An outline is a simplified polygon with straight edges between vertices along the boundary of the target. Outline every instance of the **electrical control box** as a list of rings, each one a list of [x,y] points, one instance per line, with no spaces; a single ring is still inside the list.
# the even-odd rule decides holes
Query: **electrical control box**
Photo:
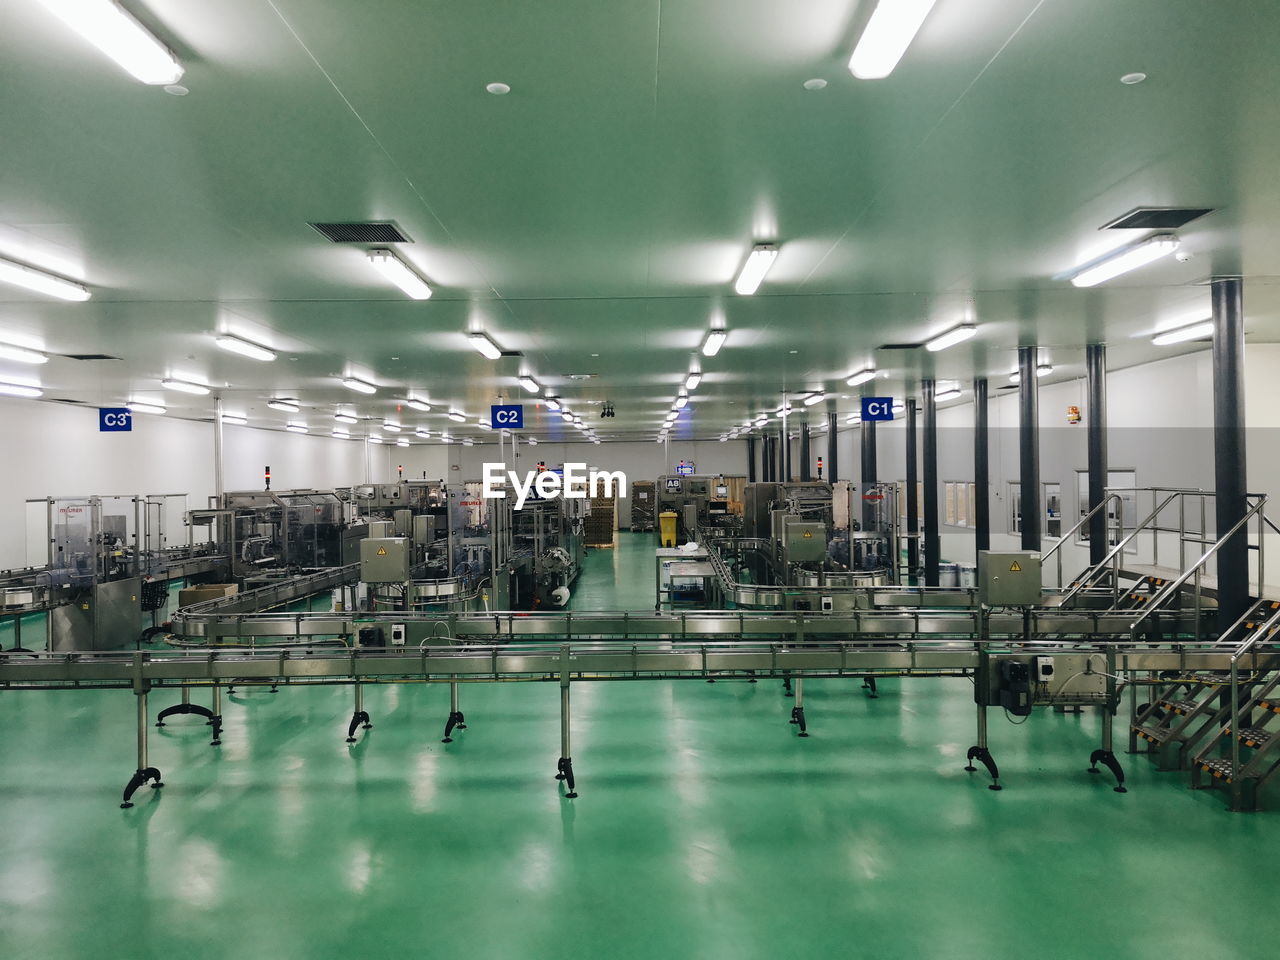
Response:
[[[1041,603],[1042,575],[1041,558],[1038,552],[1010,552],[980,551],[978,555],[978,598],[981,603],[994,607],[1019,606],[1032,606]]]
[[[366,538],[360,542],[360,562],[361,566],[360,579],[366,583],[403,583],[410,579],[411,543],[406,537],[384,537],[382,538]]]
[[[437,518],[431,515],[424,515],[420,514],[413,517],[413,541],[421,548],[429,545],[435,540],[435,523]]]
[[[821,596],[821,611],[824,613],[832,613],[834,609],[834,600],[833,596]]]
[[[390,638],[390,645],[395,646],[401,646],[406,644],[406,625],[403,623],[392,623],[390,629],[391,633]]]
[[[1037,656],[1034,661],[1035,671],[1035,680],[1038,682],[1048,682],[1054,675],[1054,665],[1052,656]]]
[[[394,525],[392,521],[380,520],[376,520],[367,522],[367,538],[384,538],[394,536]]]
[[[792,520],[788,522],[784,521],[782,542],[784,563],[819,562],[825,560],[827,549],[826,529],[825,524],[805,521]]]

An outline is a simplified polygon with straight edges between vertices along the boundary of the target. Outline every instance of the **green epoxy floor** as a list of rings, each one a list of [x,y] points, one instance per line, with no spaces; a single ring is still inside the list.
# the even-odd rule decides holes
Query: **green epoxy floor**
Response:
[[[963,680],[885,681],[880,700],[867,700],[854,681],[809,681],[806,695],[813,737],[798,741],[778,683],[685,682],[575,684],[575,757],[581,797],[564,801],[552,777],[558,750],[558,689],[552,684],[475,685],[462,690],[469,727],[450,747],[438,742],[449,696],[444,685],[369,689],[366,702],[376,726],[353,748],[343,742],[352,694],[344,688],[247,692],[230,699],[222,748],[209,748],[206,727],[181,718],[152,736],[152,757],[168,784],[125,812],[116,803],[133,766],[133,697],[125,691],[0,695],[0,958],[196,958],[555,957],[768,958],[865,956],[878,958],[1263,956],[1273,952],[1279,930],[1268,882],[1280,855],[1280,816],[1227,814],[1218,794],[1190,792],[1181,774],[1158,774],[1142,759],[1123,757],[1132,790],[1124,796],[1084,772],[1097,729],[1096,718],[1040,714],[1019,728],[992,714],[992,746],[1009,788],[998,794],[961,768],[972,734],[971,687]],[[623,535],[618,550],[592,552],[573,603],[576,609],[652,608],[652,537]],[[155,694],[153,712],[172,700]]]

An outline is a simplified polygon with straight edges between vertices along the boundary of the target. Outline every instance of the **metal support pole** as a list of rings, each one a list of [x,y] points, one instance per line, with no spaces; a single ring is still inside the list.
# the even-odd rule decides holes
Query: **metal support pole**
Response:
[[[218,395],[215,399],[214,410],[214,479],[215,493],[218,498],[217,502],[221,505],[221,499],[224,492],[224,411],[222,398]]]
[[[828,438],[827,456],[828,478],[832,484],[838,481],[838,440],[837,413],[828,413]]]
[[[878,467],[877,462],[876,421],[863,421],[859,426],[860,444],[860,475],[863,498],[862,503],[862,529],[871,531],[875,520],[876,509],[874,501],[868,500],[866,496],[877,482]]]
[[[924,553],[925,585],[935,587],[940,586],[940,543],[938,505],[937,442],[936,383],[932,380],[922,381],[924,423],[923,460]]]
[[[1021,525],[1021,546],[1023,550],[1038,551],[1041,545],[1040,476],[1038,433],[1038,385],[1037,380],[1038,348],[1034,346],[1020,346],[1018,350],[1019,370],[1019,426]]]
[[[1216,535],[1220,536],[1243,518],[1247,510],[1246,494],[1247,488],[1244,400],[1244,348],[1242,280],[1234,278],[1212,280],[1211,291],[1214,329],[1213,348],[1214,437],[1216,508]],[[1247,528],[1243,528],[1218,550],[1217,559],[1219,629],[1224,630],[1246,612],[1250,594]]]
[[[807,739],[808,735],[804,707],[804,700],[803,677],[798,675],[793,681],[795,702],[791,712],[790,723],[799,726],[798,736]]]
[[[757,478],[756,465],[756,438],[750,437],[746,439],[747,455],[747,482],[756,482]]]
[[[148,711],[147,707],[148,695],[145,691],[136,695],[137,717],[137,770],[142,771],[148,767]]]
[[[1087,432],[1088,508],[1094,511],[1103,501],[1108,480],[1107,417],[1106,406],[1106,346],[1097,342],[1086,346],[1087,405]],[[1105,510],[1099,510],[1088,523],[1090,566],[1100,564],[1108,551],[1108,520]]]
[[[361,681],[357,680],[354,684],[354,712],[348,728],[347,743],[356,743],[355,731],[358,726],[363,726],[363,729],[371,729],[372,725],[368,713],[364,710],[363,687]]]
[[[131,797],[137,789],[149,780],[153,781],[152,788],[159,788],[163,786],[159,769],[149,766],[148,747],[148,698],[146,686],[137,685],[139,681],[135,682],[137,737],[136,743],[137,751],[137,768],[124,790],[120,807],[126,809],[133,807]]]
[[[450,712],[447,720],[442,742],[447,743],[452,742],[451,734],[455,729],[466,730],[465,715],[460,711],[459,700],[459,682],[450,682]]]
[[[567,790],[564,796],[571,799],[577,797],[572,761],[571,743],[570,684],[569,664],[570,658],[570,648],[565,644],[561,649],[560,694],[561,704],[561,754],[558,762],[556,779],[564,782]]]
[[[990,550],[989,457],[988,384],[987,379],[976,379],[974,384],[974,493],[975,553]]]
[[[806,423],[801,425],[799,432],[799,477],[802,482],[812,481],[810,441],[810,426]]]
[[[917,495],[918,480],[917,433],[918,408],[916,398],[907,398],[906,403],[906,478],[905,482],[908,565],[908,583],[912,585],[918,584],[920,571],[919,502]]]

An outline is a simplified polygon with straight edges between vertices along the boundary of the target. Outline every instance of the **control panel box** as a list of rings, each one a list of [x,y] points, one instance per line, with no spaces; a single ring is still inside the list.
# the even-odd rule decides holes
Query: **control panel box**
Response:
[[[783,524],[783,563],[820,562],[825,559],[827,550],[826,528],[823,523],[792,520]]]
[[[1032,606],[1041,603],[1042,571],[1040,554],[1035,552],[1012,552],[980,551],[978,555],[978,598],[981,603],[995,607],[1018,606]]]
[[[402,583],[410,579],[411,543],[408,538],[398,537],[387,537],[383,538],[367,538],[361,541],[360,550],[361,580],[366,583]]]

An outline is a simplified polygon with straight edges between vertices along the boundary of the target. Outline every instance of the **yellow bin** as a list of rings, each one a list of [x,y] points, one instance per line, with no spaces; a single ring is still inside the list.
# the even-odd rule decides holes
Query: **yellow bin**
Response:
[[[673,511],[664,511],[659,515],[660,527],[660,539],[663,547],[676,547],[678,534],[678,514]]]

